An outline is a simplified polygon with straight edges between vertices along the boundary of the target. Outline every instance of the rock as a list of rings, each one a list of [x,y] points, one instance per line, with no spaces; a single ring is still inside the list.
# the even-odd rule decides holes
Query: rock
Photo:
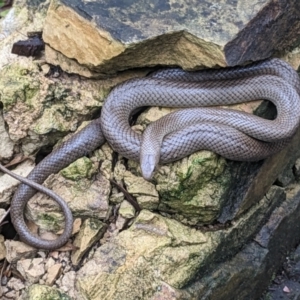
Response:
[[[46,49],[46,56],[49,63],[62,65],[65,70],[76,72],[85,76],[95,76],[95,72],[99,74],[109,74],[132,68],[161,65],[173,66],[178,65],[189,70],[201,67],[228,66],[238,65],[250,61],[256,61],[269,57],[273,54],[296,44],[300,30],[299,17],[300,5],[297,0],[286,0],[279,2],[268,0],[240,4],[236,2],[221,1],[216,4],[203,1],[191,3],[183,1],[179,3],[147,1],[133,2],[125,5],[100,1],[87,4],[80,0],[75,4],[71,1],[56,0],[51,2],[48,12],[43,34],[44,41],[49,45]],[[54,49],[68,58],[64,60],[49,54]]]
[[[158,193],[153,184],[145,180],[141,177],[134,176],[131,172],[127,171],[124,174],[124,181],[127,191],[135,197],[137,201],[141,208],[157,208],[158,202],[159,202]]]
[[[47,273],[46,284],[52,286],[56,279],[60,276],[62,269],[62,264],[54,264],[54,265],[50,267],[47,269]]]
[[[84,297],[92,299],[119,299],[122,295],[126,295],[127,299],[133,299],[142,293],[144,298],[151,299],[156,291],[161,288],[162,283],[166,283],[176,289],[183,289],[191,280],[196,278],[199,273],[213,270],[221,257],[230,257],[240,249],[240,245],[245,243],[254,234],[274,208],[280,204],[285,198],[284,191],[278,187],[274,187],[267,196],[245,214],[241,219],[237,220],[228,228],[204,231],[196,230],[183,225],[177,221],[150,212],[146,210],[142,210],[132,225],[128,229],[121,232],[113,239],[98,248],[92,259],[83,266],[78,273],[77,287]],[[109,297],[106,290],[110,290]]]
[[[294,181],[295,181],[295,176],[293,170],[289,164],[278,176],[277,181],[276,179],[276,184],[278,184],[280,186],[285,187],[287,186]]]
[[[17,269],[28,282],[32,284],[37,282],[41,279],[45,272],[44,259],[40,258],[36,258],[32,259],[27,259],[21,260],[17,262]]]
[[[53,257],[49,257],[45,262],[45,268],[47,272],[49,268],[53,267],[56,263],[56,262]]]
[[[59,283],[60,288],[63,292],[67,293],[68,296],[72,298],[70,299],[78,299],[78,293],[75,289],[75,283],[76,275],[75,271],[71,271],[66,273],[65,273],[63,277],[58,281]]]
[[[218,218],[220,211],[226,200],[224,196],[231,187],[231,176],[226,167],[226,160],[213,153],[206,151],[200,151],[170,165],[162,166],[155,175],[155,179],[157,183],[156,187],[160,196],[159,210],[163,212],[171,212],[176,214],[180,220],[187,219],[189,224],[205,223],[209,223]]]
[[[21,290],[25,288],[25,284],[19,279],[13,277],[8,281],[7,286],[11,289],[15,289],[13,290],[17,291]]]
[[[77,160],[64,169],[60,172],[65,178],[75,181],[84,178],[91,178],[91,176],[97,172],[96,167],[89,158],[85,157],[82,157]]]
[[[78,265],[80,261],[83,256],[90,248],[94,243],[102,237],[107,227],[106,225],[97,219],[86,219],[83,223],[79,233],[76,237],[73,244],[76,247],[78,247],[78,250],[75,250],[72,254],[71,260],[74,265]]]
[[[8,133],[6,132],[4,120],[2,115],[0,115],[0,132],[1,142],[2,140],[0,147],[0,159],[7,159],[11,157],[12,157],[13,153],[14,144],[10,139]]]
[[[299,73],[300,61],[300,47],[298,46],[285,54],[282,58],[292,65],[294,69],[298,71]]]
[[[77,218],[74,220],[72,233],[73,235],[79,232],[80,228],[82,224],[82,219],[78,218]]]
[[[128,222],[128,219],[124,218],[123,216],[119,214],[117,218],[116,223],[115,225],[117,230],[116,231],[118,232],[123,229]]]
[[[10,176],[6,174],[1,173],[0,178],[0,201],[1,205],[6,206],[10,204],[10,202],[12,195],[16,189],[16,188],[20,183],[20,182]],[[14,172],[19,175],[26,177],[34,167],[36,165],[28,159],[13,169],[13,173]]]
[[[4,259],[5,257],[6,259],[6,248],[4,240],[4,236],[2,235],[0,235],[0,261]]]
[[[49,176],[44,185],[49,188],[59,195],[67,202],[75,217],[97,217],[101,219],[105,219],[108,213],[109,209],[108,201],[111,188],[110,181],[100,174],[96,175],[92,180],[88,180],[98,167],[98,162],[95,156],[89,159],[82,158],[72,164],[68,167],[64,169],[58,174]],[[40,226],[40,228],[47,230],[58,231],[63,227],[64,223],[63,215],[55,203],[47,196],[38,192],[28,203],[26,217]],[[88,161],[87,166],[83,161]],[[80,160],[83,164],[81,166]],[[100,169],[102,171],[102,165]],[[79,180],[74,180],[76,178]]]
[[[0,219],[1,219],[6,215],[7,211],[4,209],[0,208]]]
[[[29,286],[27,291],[27,295],[23,298],[25,299],[40,300],[67,300],[71,300],[72,298],[68,296],[68,295],[53,287],[50,287],[45,285],[33,284],[34,285]]]
[[[110,199],[110,202],[116,204],[121,204],[124,199],[125,198],[123,193],[122,192],[118,192],[118,191],[115,187],[114,189],[113,187],[112,192]]]
[[[300,176],[300,158],[299,158],[295,161],[294,170],[294,174],[296,179],[299,180]]]
[[[15,263],[25,258],[33,258],[37,252],[38,250],[22,242],[18,241],[11,240],[7,240],[5,241],[6,253],[6,258],[9,263]]]
[[[119,213],[123,218],[130,219],[135,217],[135,210],[133,206],[127,201],[123,201],[121,204],[119,209]]]
[[[300,262],[300,245],[298,245],[294,253],[294,257],[293,258],[296,262]]]
[[[18,299],[19,297],[17,296],[19,296],[17,292],[13,290],[11,291],[6,293],[5,295],[7,298],[5,299]]]
[[[41,65],[41,68],[44,75],[50,74],[49,73],[51,70],[51,68],[49,64],[45,63],[46,64]]]
[[[286,258],[287,249],[293,249],[300,241],[300,236],[293,234],[299,231],[299,226],[297,220],[299,219],[300,209],[299,201],[300,195],[300,186],[294,186],[289,193],[289,197],[276,208],[266,223],[261,229],[254,239],[254,242],[250,241],[230,260],[226,262],[222,262],[211,272],[205,274],[200,272],[197,280],[188,287],[186,291],[190,293],[190,297],[193,298],[197,295],[198,299],[216,299],[220,300],[224,299],[258,299],[269,284],[274,275],[283,262]],[[282,198],[283,194],[277,193],[269,196]],[[271,190],[279,190],[274,185]]]

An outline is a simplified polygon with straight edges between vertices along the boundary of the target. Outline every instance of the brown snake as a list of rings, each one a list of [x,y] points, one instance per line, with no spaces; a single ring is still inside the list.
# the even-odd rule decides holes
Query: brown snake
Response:
[[[107,140],[113,149],[129,159],[139,161],[141,152],[142,171],[145,178],[150,178],[157,162],[168,163],[188,155],[200,149],[212,150],[230,159],[251,161],[262,159],[278,151],[289,141],[299,124],[300,118],[300,84],[298,75],[288,64],[278,59],[270,59],[243,67],[239,67],[193,72],[187,72],[177,69],[163,70],[143,79],[132,79],[114,88],[106,100],[100,118],[92,122],[40,162],[28,176],[28,181],[20,185],[12,200],[11,207],[11,215],[13,223],[22,240],[35,247],[52,250],[60,247],[66,243],[72,232],[72,215],[66,203],[57,195],[40,185],[51,173],[56,173],[74,161],[100,146]],[[250,101],[263,98],[272,101],[277,107],[277,116],[275,120],[265,120],[250,114],[215,108],[206,108],[190,109],[167,116],[154,123],[145,131],[143,144],[141,135],[133,131],[129,125],[129,117],[138,106],[160,106],[187,107],[221,105]],[[57,240],[51,241],[38,238],[29,231],[24,220],[24,208],[29,199],[35,194],[37,189],[53,198],[63,210],[65,217],[65,228],[63,233]],[[9,174],[24,182],[22,178],[10,172]],[[0,166],[1,171],[7,172],[8,170]]]

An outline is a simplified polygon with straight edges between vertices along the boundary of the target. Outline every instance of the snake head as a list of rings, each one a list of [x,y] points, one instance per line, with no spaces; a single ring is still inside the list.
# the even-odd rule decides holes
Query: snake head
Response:
[[[143,154],[145,155],[141,155],[140,162],[142,175],[144,179],[149,181],[152,179],[153,173],[158,162],[158,160],[155,155],[151,154]]]

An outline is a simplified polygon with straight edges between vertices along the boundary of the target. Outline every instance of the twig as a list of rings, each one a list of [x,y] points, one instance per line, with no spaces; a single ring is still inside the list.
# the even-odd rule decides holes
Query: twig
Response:
[[[136,200],[132,195],[116,182],[115,181],[110,179],[110,182],[120,190],[124,195],[127,201],[133,205],[133,206],[138,212],[141,211],[141,208]]]

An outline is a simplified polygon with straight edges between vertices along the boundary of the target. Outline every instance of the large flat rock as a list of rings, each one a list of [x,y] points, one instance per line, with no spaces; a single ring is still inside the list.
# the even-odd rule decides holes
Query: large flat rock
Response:
[[[217,2],[204,0],[198,1],[172,1],[168,0],[117,1],[52,0],[45,24],[43,37],[48,46],[45,53],[50,53],[53,48],[72,62],[64,66],[67,71],[76,71],[73,65],[79,64],[77,72],[90,76],[97,74],[113,73],[130,68],[160,65],[172,66],[177,65],[190,70],[201,67],[232,66],[266,58],[279,51],[285,50],[296,43],[300,32],[300,2],[296,0],[258,0],[252,1],[238,0],[234,1],[222,0]],[[53,53],[47,57],[49,62],[62,65],[61,61]],[[88,74],[81,69],[83,65],[93,73]]]

